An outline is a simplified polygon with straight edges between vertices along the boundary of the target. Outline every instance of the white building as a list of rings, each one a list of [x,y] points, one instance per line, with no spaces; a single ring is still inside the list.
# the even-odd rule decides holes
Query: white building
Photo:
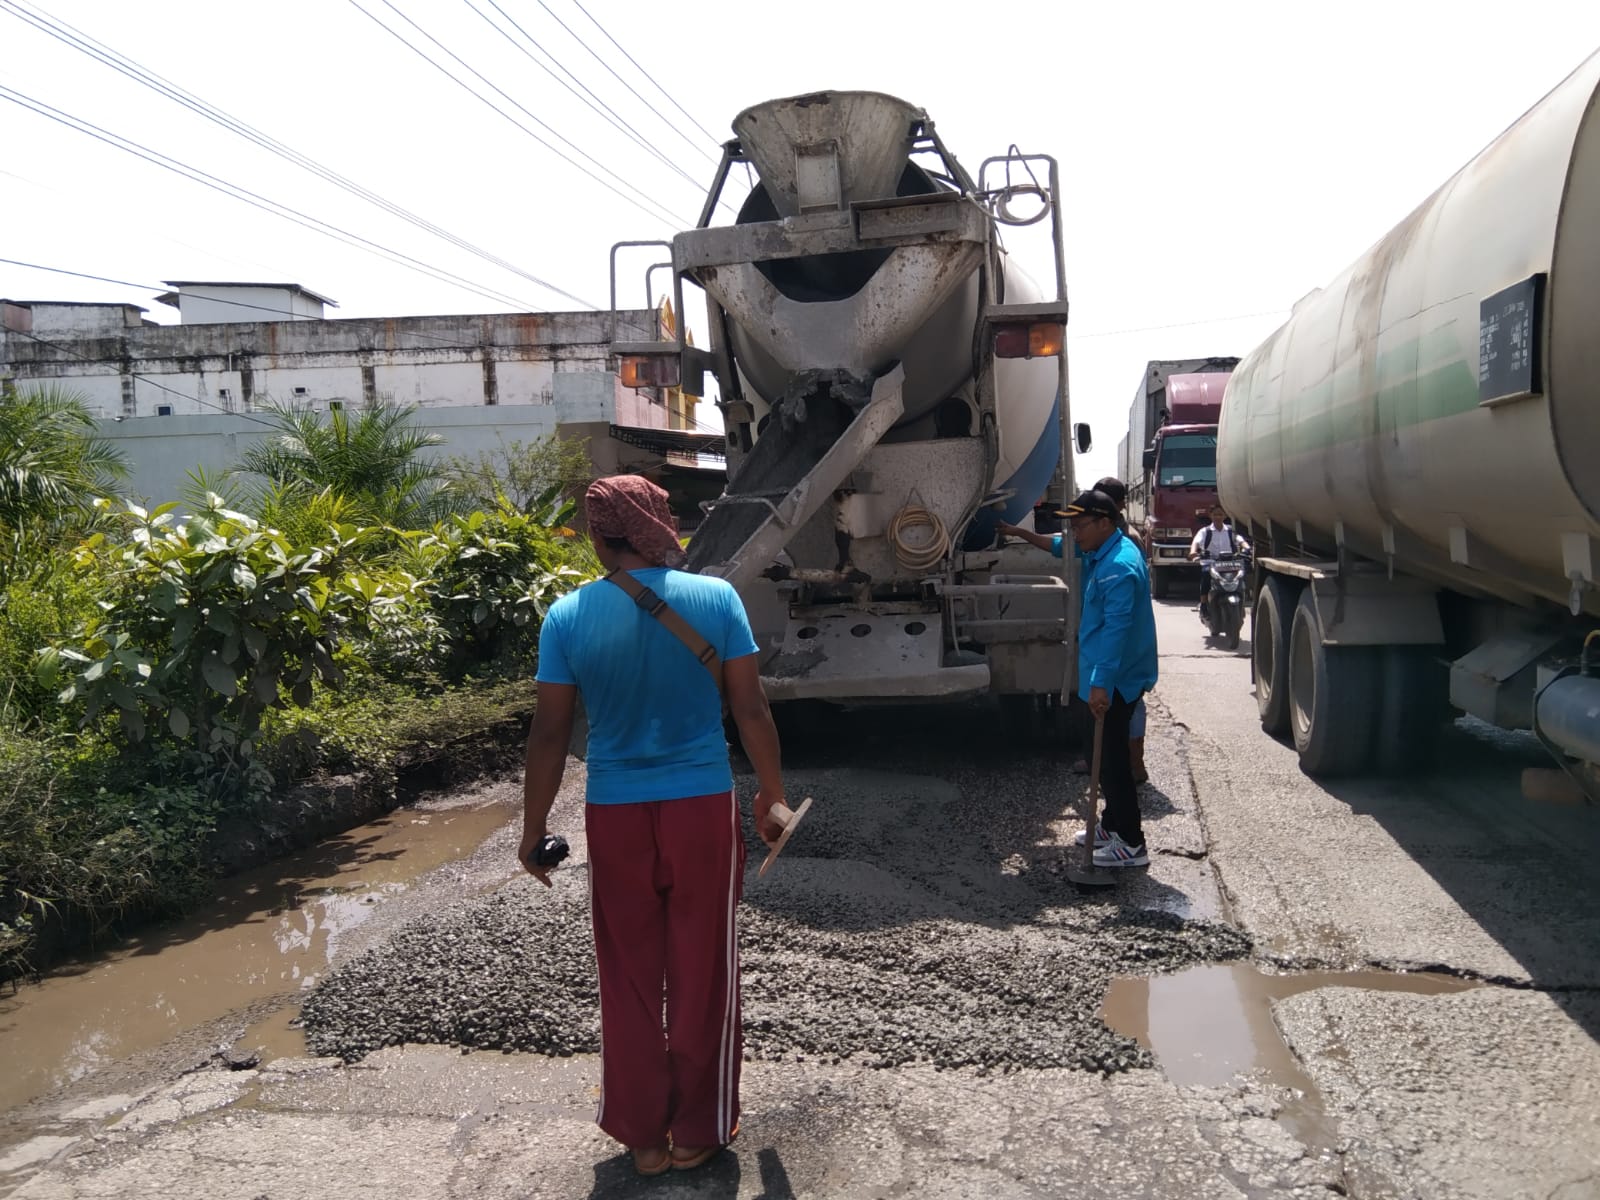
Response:
[[[297,284],[199,282],[192,281],[164,281],[173,291],[158,295],[157,302],[179,309],[182,324],[197,324],[275,320],[323,320],[326,306],[337,307],[337,303]]]
[[[568,425],[624,427],[635,459],[640,441],[672,425],[663,395],[623,388],[607,361],[614,317],[608,312],[529,313],[327,320],[321,314],[332,301],[295,284],[172,283],[159,300],[179,308],[181,325],[156,325],[136,305],[0,300],[0,384],[58,383],[86,395],[105,435],[121,443],[134,469],[129,492],[159,500],[175,498],[195,466],[216,473],[236,463],[243,444],[271,432],[258,413],[269,405],[332,409],[376,405],[418,406],[418,421],[447,439],[439,454],[473,456],[502,442],[536,440]],[[658,314],[646,309],[618,312],[615,336],[622,341],[654,340]],[[662,443],[681,453],[687,443],[712,440],[680,432]],[[597,463],[616,455],[592,445]]]

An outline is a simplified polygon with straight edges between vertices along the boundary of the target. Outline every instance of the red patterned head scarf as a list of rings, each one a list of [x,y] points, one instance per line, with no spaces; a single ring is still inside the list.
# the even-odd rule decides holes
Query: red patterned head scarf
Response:
[[[639,475],[620,475],[595,480],[587,490],[585,500],[589,528],[595,536],[603,538],[625,538],[633,549],[654,566],[680,567],[685,557],[678,541],[676,521],[669,510],[666,491]]]

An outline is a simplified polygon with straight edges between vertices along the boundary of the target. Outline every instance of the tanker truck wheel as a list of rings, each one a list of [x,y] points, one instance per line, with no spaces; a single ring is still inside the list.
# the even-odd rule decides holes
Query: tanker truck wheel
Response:
[[[1365,771],[1371,763],[1376,719],[1381,702],[1377,694],[1380,658],[1376,648],[1324,646],[1310,590],[1304,591],[1297,605],[1291,627],[1288,671],[1291,727],[1302,770],[1314,776],[1346,775]]]
[[[1294,612],[1293,594],[1289,585],[1281,578],[1269,576],[1259,592],[1253,611],[1252,650],[1254,680],[1262,727],[1270,736],[1281,737],[1290,731],[1290,703],[1288,673],[1290,652],[1289,641]]]
[[[1149,571],[1150,578],[1151,594],[1154,599],[1167,599],[1170,589],[1170,574],[1167,570],[1153,569]]]
[[[1385,774],[1402,774],[1427,769],[1434,761],[1441,729],[1450,712],[1448,701],[1449,681],[1447,669],[1438,661],[1431,647],[1409,646],[1390,646],[1382,648],[1380,672],[1381,710],[1376,727],[1375,752],[1377,770]]]

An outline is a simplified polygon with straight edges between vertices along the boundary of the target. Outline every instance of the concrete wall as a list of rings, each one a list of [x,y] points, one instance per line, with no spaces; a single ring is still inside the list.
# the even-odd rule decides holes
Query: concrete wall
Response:
[[[608,313],[584,312],[337,320],[255,321],[203,325],[143,326],[90,334],[61,330],[44,342],[0,329],[0,374],[20,384],[55,381],[84,392],[99,416],[133,418],[253,412],[269,403],[349,407],[365,403],[413,404],[428,408],[558,404],[560,375],[604,375],[611,331]],[[567,397],[607,406],[608,417],[621,423],[665,427],[667,410],[653,399],[588,379],[568,385]],[[653,337],[655,315],[646,309],[620,313],[618,336],[626,341]],[[36,323],[48,306],[33,309]]]
[[[9,329],[20,329],[41,337],[92,338],[122,335],[124,330],[142,328],[144,309],[134,305],[118,304],[95,304],[36,301],[6,304],[5,325]]]
[[[130,496],[156,504],[178,499],[188,482],[187,474],[202,465],[208,474],[217,474],[235,465],[250,444],[273,435],[273,430],[259,422],[260,418],[242,415],[177,416],[100,422],[99,432],[113,442],[128,458],[132,470],[123,490]],[[418,413],[419,424],[445,438],[445,444],[424,453],[437,457],[474,457],[517,441],[534,442],[555,432],[558,421],[556,405],[486,408],[454,408]],[[607,417],[584,432],[604,439]]]

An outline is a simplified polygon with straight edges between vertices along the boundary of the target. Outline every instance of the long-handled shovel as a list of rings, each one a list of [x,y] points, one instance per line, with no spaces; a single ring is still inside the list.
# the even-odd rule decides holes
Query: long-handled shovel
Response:
[[[1082,810],[1085,832],[1081,864],[1068,867],[1066,874],[1069,881],[1081,888],[1107,888],[1115,885],[1114,873],[1095,866],[1093,859],[1098,811],[1104,728],[1104,716],[1096,716],[1090,782]]]

